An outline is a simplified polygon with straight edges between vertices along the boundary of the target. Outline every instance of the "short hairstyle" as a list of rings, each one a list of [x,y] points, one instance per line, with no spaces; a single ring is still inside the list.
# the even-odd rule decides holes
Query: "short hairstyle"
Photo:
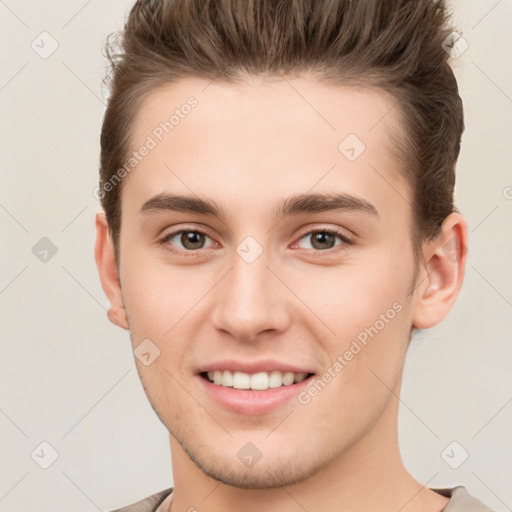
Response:
[[[454,74],[449,64],[449,53],[444,49],[451,33],[448,11],[443,0],[138,0],[132,8],[123,30],[109,36],[105,47],[111,68],[106,80],[110,91],[101,134],[100,180],[100,198],[109,225],[118,264],[121,221],[121,193],[123,181],[114,184],[113,179],[129,158],[134,121],[143,100],[156,89],[183,78],[192,77],[236,83],[251,75],[272,76],[310,74],[320,81],[359,87],[377,87],[389,92],[396,101],[397,111],[402,124],[401,136],[394,136],[398,154],[412,189],[413,243],[416,252],[422,241],[434,238],[446,216],[455,211],[453,200],[455,170],[464,125],[462,104]]]

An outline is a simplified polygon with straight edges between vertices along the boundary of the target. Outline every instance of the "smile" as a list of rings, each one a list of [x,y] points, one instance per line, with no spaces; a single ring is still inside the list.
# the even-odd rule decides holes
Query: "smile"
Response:
[[[233,388],[239,390],[258,390],[263,391],[269,389],[277,388],[302,382],[312,374],[304,373],[284,372],[276,370],[272,371],[262,371],[251,374],[240,371],[218,370],[203,372],[201,375],[212,383],[220,386]]]
[[[205,396],[223,409],[237,414],[248,415],[263,415],[271,412],[290,403],[295,403],[294,398],[310,384],[315,375],[314,373],[284,371],[276,370],[262,371],[263,365],[256,369],[250,369],[246,372],[236,370],[237,366],[231,365],[231,370],[211,369],[205,369],[197,374],[198,384]],[[223,368],[222,364],[216,367]]]

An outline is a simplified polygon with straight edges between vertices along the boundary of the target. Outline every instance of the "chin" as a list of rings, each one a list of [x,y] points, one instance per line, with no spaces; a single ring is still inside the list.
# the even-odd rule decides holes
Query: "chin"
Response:
[[[250,468],[246,468],[237,460],[235,464],[232,459],[225,461],[216,457],[215,462],[206,461],[201,458],[189,453],[190,458],[194,463],[204,474],[221,483],[230,486],[243,489],[266,489],[279,488],[301,482],[317,472],[317,468],[313,467],[306,467],[298,463],[290,464],[285,461],[270,463],[266,463],[259,461],[257,466]]]
[[[270,456],[264,455],[253,465],[248,467],[241,461],[233,450],[218,453],[219,446],[206,447],[183,439],[175,438],[194,464],[202,473],[223,484],[242,489],[269,489],[292,485],[303,481],[315,474],[331,462],[330,456],[325,453],[326,459],[322,459],[322,453],[316,452],[316,458],[309,455],[302,449],[293,450],[293,455],[287,455],[277,448]]]

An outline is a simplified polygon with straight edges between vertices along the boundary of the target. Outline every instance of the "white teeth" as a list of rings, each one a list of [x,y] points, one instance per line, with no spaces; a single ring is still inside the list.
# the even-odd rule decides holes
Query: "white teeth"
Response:
[[[292,372],[288,372],[284,374],[282,379],[283,385],[290,385],[294,383],[295,376]]]
[[[251,384],[251,389],[258,390],[263,390],[268,389],[269,385],[269,378],[267,373],[265,372],[260,372],[250,376]]]
[[[250,389],[251,379],[250,375],[246,373],[242,372],[234,372],[233,377],[233,387],[236,389]]]
[[[226,370],[222,373],[222,380],[221,385],[227,387],[232,387],[233,385],[233,376],[231,372]]]
[[[283,385],[282,377],[282,373],[279,371],[273,371],[270,373],[269,380],[269,386],[270,388],[274,388],[279,387]]]
[[[225,387],[231,387],[243,390],[251,389],[256,390],[263,390],[280,387],[302,382],[307,377],[307,373],[279,372],[281,371],[263,372],[259,372],[254,374],[250,374],[238,371],[232,372],[228,370],[216,370],[208,372],[208,379],[217,385],[221,385]]]

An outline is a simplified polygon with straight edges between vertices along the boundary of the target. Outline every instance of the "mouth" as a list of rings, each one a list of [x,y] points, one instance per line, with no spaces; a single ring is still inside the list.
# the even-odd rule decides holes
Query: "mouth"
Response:
[[[214,371],[202,372],[199,375],[204,379],[215,385],[240,390],[251,390],[264,391],[269,389],[273,389],[300,383],[314,375],[313,373],[299,372],[285,372],[276,370],[270,371],[262,371],[252,374],[240,371],[220,370],[212,370]]]
[[[212,370],[210,369],[197,374],[198,381],[201,389],[207,399],[224,410],[241,415],[263,415],[284,406],[291,401],[312,382],[315,374],[310,372],[298,372],[274,370],[262,371],[251,373],[236,370],[218,369]]]

